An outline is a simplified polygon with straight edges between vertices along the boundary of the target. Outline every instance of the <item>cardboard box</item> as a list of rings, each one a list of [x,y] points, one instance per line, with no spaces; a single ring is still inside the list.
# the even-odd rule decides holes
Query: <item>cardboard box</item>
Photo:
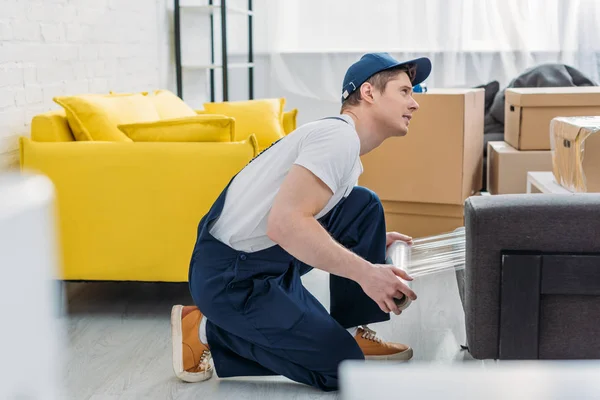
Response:
[[[527,185],[527,172],[532,171],[552,171],[552,153],[550,150],[530,151],[524,151],[518,150],[503,141],[497,141],[495,142],[488,142],[487,183],[487,191],[491,194],[511,194],[526,193]]]
[[[375,191],[382,200],[421,203],[434,203],[462,205],[466,198],[482,189],[483,167],[483,143],[484,93],[483,89],[431,89],[428,93],[414,93],[414,98],[420,105],[420,109],[413,115],[407,136],[389,138],[376,149],[362,157],[364,171],[359,180],[359,184]]]
[[[381,201],[385,212],[386,226],[386,231],[396,231],[417,238],[450,232],[457,228],[464,226],[464,205],[402,202],[390,201]]]
[[[573,192],[600,192],[600,116],[593,117],[562,117],[553,119],[551,123],[551,137],[553,174],[557,183]]]
[[[585,116],[600,115],[600,87],[555,87],[551,88],[510,88],[505,90],[505,141],[515,148],[521,150],[551,150],[549,132],[550,122],[554,117]]]

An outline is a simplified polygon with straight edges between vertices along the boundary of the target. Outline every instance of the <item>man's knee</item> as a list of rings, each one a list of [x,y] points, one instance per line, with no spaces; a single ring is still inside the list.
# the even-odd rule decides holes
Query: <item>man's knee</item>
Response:
[[[355,186],[352,190],[349,196],[352,200],[357,202],[366,206],[370,204],[375,204],[381,207],[381,201],[378,195],[372,190],[365,187],[359,186]]]
[[[367,188],[359,186],[353,187],[353,189],[348,199],[357,208],[364,211],[367,211],[371,218],[375,218],[377,216],[383,218],[384,213],[384,209],[380,199],[378,195],[373,191]]]

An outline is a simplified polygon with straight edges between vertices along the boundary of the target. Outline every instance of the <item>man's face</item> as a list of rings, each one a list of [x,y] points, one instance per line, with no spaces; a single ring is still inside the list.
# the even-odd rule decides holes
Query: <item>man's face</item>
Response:
[[[383,93],[376,90],[374,92],[374,106],[373,110],[379,123],[382,125],[382,129],[390,136],[403,136],[407,134],[411,118],[413,113],[418,110],[419,106],[412,96],[412,85],[408,75],[404,72],[399,72],[396,78],[388,82]]]

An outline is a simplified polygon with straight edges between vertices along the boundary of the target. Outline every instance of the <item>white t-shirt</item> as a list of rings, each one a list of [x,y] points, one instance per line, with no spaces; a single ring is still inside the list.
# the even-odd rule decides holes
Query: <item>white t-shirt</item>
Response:
[[[210,233],[217,239],[236,250],[250,253],[268,248],[276,244],[266,236],[268,216],[275,198],[283,181],[293,164],[298,164],[308,169],[323,181],[333,191],[333,196],[324,208],[315,216],[316,220],[327,214],[342,198],[347,196],[356,185],[363,168],[360,158],[360,142],[352,118],[346,115],[340,115],[347,123],[338,119],[323,119],[303,125],[285,137],[246,166],[231,183],[228,190],[221,215],[210,229]]]

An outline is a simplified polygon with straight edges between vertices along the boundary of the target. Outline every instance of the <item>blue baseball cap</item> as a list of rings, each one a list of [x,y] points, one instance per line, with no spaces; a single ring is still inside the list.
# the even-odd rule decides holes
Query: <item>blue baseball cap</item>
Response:
[[[415,86],[423,82],[430,75],[432,67],[431,61],[427,58],[423,57],[407,61],[401,62],[393,58],[389,53],[382,52],[380,53],[368,53],[362,56],[360,60],[351,65],[347,71],[344,78],[342,90],[342,102],[353,92],[361,87],[360,86],[372,76],[377,73],[388,69],[411,64],[415,65],[416,69],[415,75],[411,85]]]

